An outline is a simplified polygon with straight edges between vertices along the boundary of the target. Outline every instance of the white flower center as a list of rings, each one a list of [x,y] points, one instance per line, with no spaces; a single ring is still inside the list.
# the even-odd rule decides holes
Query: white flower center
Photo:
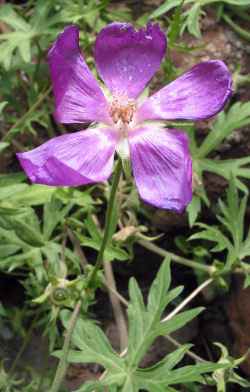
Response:
[[[136,102],[133,100],[121,97],[114,97],[110,105],[110,115],[112,118],[116,128],[119,133],[119,142],[117,147],[117,151],[119,155],[120,155],[122,159],[129,159],[129,153],[128,134],[129,130],[133,129],[134,122],[133,121],[134,114],[136,110]]]

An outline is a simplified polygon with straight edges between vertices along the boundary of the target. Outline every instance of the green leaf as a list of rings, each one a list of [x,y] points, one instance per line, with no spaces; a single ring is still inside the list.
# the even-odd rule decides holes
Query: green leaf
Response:
[[[72,340],[73,345],[80,351],[71,350],[69,354],[69,361],[74,362],[89,363],[87,362],[99,363],[107,369],[112,370],[112,373],[124,373],[124,362],[114,350],[103,332],[93,321],[87,319],[83,319],[79,318],[77,322],[73,333]],[[64,326],[66,329],[68,325],[69,316],[69,312],[65,310],[62,315]]]
[[[3,259],[14,254],[20,250],[22,248],[18,245],[13,244],[9,244],[7,245],[0,245],[0,258]]]
[[[92,391],[101,392],[105,392],[105,386],[101,383],[97,381],[86,381],[83,386],[76,390],[74,391],[77,392],[94,392]]]
[[[188,206],[187,208],[189,224],[190,227],[194,227],[193,226],[197,219],[198,215],[201,210],[201,198],[195,195],[194,195],[191,202]]]
[[[79,388],[77,392],[93,392],[93,390],[105,392],[106,388],[113,392],[138,392],[143,389],[149,392],[178,392],[170,385],[184,382],[201,381],[201,374],[223,367],[222,365],[208,363],[186,366],[182,368],[174,369],[179,363],[191,346],[186,344],[168,355],[149,369],[139,369],[139,363],[157,336],[171,332],[183,326],[200,312],[201,308],[188,310],[175,316],[168,320],[161,321],[161,317],[166,305],[180,294],[181,288],[176,288],[168,292],[170,284],[170,271],[169,260],[165,260],[162,264],[149,291],[147,307],[145,305],[141,291],[135,279],[131,279],[129,285],[130,303],[128,308],[129,340],[128,349],[120,356],[114,351],[102,330],[92,321],[85,319],[79,319],[73,332],[72,344],[75,348],[70,350],[68,358],[69,362],[84,363],[92,362],[101,364],[106,370],[101,380],[97,382],[87,382]],[[61,312],[64,326],[67,330],[70,317],[70,311]],[[61,357],[62,352],[55,352],[56,357]]]
[[[188,310],[178,314],[169,320],[163,321],[157,326],[154,333],[158,336],[162,336],[170,334],[176,330],[181,328],[194,318],[204,310],[204,308],[200,307],[189,310]]]
[[[21,182],[25,179],[25,176],[23,172],[18,172],[20,173],[2,174],[0,174],[0,189],[1,191],[1,187],[9,185],[13,185],[17,184]]]
[[[162,263],[160,268],[151,286],[148,297],[147,311],[153,315],[158,307],[159,318],[165,307],[165,301],[166,295],[170,285],[171,280],[170,271],[170,259],[168,256]]]
[[[244,158],[224,160],[206,159],[197,159],[199,160],[194,159],[194,164],[198,169],[201,173],[205,171],[211,172],[223,177],[229,181],[233,177],[235,181],[237,188],[248,194],[248,187],[238,178],[242,178],[249,179],[250,177],[250,167],[244,167],[250,164],[250,157],[244,157]]]
[[[4,186],[0,187],[0,201],[9,201],[11,197],[15,197],[16,194],[23,191],[27,189],[28,185],[24,184],[12,184],[14,185]]]
[[[247,274],[246,272],[245,276],[243,288],[245,289],[249,287],[250,285],[250,274]]]
[[[16,217],[11,219],[13,228],[15,231],[18,237],[28,244],[34,247],[41,247],[45,244],[44,239],[40,232],[36,230],[34,230],[34,227],[32,227],[19,218]]]
[[[44,205],[43,218],[43,233],[46,240],[49,240],[54,230],[58,224],[63,222],[64,219],[71,209],[73,205],[69,203],[67,206],[63,206],[61,201],[56,198],[57,197],[52,197],[52,198],[49,202]]]
[[[225,3],[238,6],[245,6],[250,5],[250,0],[220,0],[223,1]]]
[[[150,14],[149,19],[154,19],[159,17],[163,15],[175,7],[179,6],[182,2],[182,0],[166,0],[165,2]]]
[[[9,148],[10,143],[6,142],[0,142],[0,152],[1,152],[7,148],[8,146]]]
[[[12,60],[16,53],[19,53],[22,60],[27,63],[31,61],[31,51],[32,45],[35,39],[38,39],[42,36],[51,35],[51,34],[55,35],[56,31],[53,27],[61,20],[60,15],[56,15],[50,16],[49,13],[54,4],[50,1],[46,0],[38,0],[34,9],[34,13],[29,19],[29,23],[15,11],[12,5],[8,4],[2,5],[0,11],[0,20],[8,25],[13,31],[1,34],[0,37],[0,61],[8,71],[11,65]]]
[[[211,241],[216,243],[216,247],[212,248],[211,251],[216,252],[223,251],[224,249],[228,249],[232,247],[232,245],[228,238],[223,234],[219,228],[215,226],[211,226],[201,223],[197,223],[197,227],[198,225],[202,230],[190,236],[189,239],[190,240],[205,239],[203,240]]]
[[[237,102],[226,112],[221,112],[218,117],[215,123],[213,124],[212,129],[201,145],[196,154],[196,158],[204,158],[212,151],[218,147],[223,140],[231,134],[234,130],[247,125],[250,124],[250,102]]]
[[[89,214],[86,219],[85,222],[85,226],[89,233],[92,239],[96,242],[101,242],[102,238],[100,231],[100,230],[97,225],[94,221],[91,215]]]
[[[189,345],[184,345],[171,353],[165,356],[165,358],[160,361],[155,365],[151,367],[146,369],[147,370],[139,370],[139,372],[143,374],[144,371],[147,373],[150,372],[153,377],[157,379],[162,379],[165,375],[165,374],[170,372],[183,358],[188,350],[190,349],[192,345],[188,344]]]
[[[125,261],[129,259],[129,255],[128,254],[125,250],[118,247],[118,244],[112,245],[112,244],[106,247],[104,254],[104,258],[105,262],[109,262],[114,260]],[[96,241],[90,238],[88,238],[79,235],[79,237],[81,244],[82,245],[96,250],[99,251],[101,245],[101,241]]]
[[[29,25],[22,17],[17,14],[13,8],[13,6],[9,4],[5,4],[1,6],[0,13],[0,20],[5,23],[12,27],[15,30],[27,31],[31,30]]]
[[[56,191],[56,188],[43,185],[34,184],[32,185],[27,185],[26,183],[26,188],[24,188],[15,194],[12,195],[9,200],[14,203],[18,205],[33,206],[39,205],[48,202]]]
[[[143,370],[139,370],[136,372],[136,376],[140,389],[145,389],[148,391],[164,392],[168,390],[167,387],[171,385],[180,384],[185,384],[191,382],[203,382],[202,374],[211,372],[215,370],[223,367],[223,365],[214,364],[214,363],[207,362],[207,363],[186,366],[176,369],[177,370],[155,372],[150,369]],[[173,389],[169,389],[170,391]]]
[[[161,322],[161,316],[166,306],[181,292],[182,288],[179,287],[168,292],[170,281],[169,259],[168,261],[164,261],[152,285],[148,299],[148,307],[145,306],[141,292],[135,280],[132,278],[129,284],[129,289],[130,303],[128,307],[129,339],[128,350],[126,356],[127,362],[132,368],[138,365],[156,338],[158,336],[170,333],[182,326],[200,312],[200,309],[195,309],[179,315],[167,322]]]
[[[3,110],[8,103],[7,101],[4,101],[0,103],[0,114],[2,114]]]
[[[199,24],[199,20],[201,15],[201,6],[198,2],[192,6],[187,12],[187,20],[186,22],[189,33],[200,39],[201,35]]]
[[[209,225],[201,223],[197,223],[197,226],[202,230],[190,236],[189,240],[204,239],[216,243],[216,246],[211,249],[212,252],[220,252],[226,249],[227,253],[225,268],[230,269],[235,263],[239,263],[246,257],[250,255],[250,227],[246,236],[245,234],[245,219],[247,203],[247,195],[244,195],[241,199],[239,196],[239,192],[236,186],[236,181],[232,177],[231,179],[226,194],[226,201],[219,200],[219,212],[216,216],[221,226]]]

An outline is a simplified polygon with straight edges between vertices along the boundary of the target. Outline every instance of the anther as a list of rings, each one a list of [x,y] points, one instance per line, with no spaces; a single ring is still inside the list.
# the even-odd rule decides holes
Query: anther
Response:
[[[124,104],[120,102],[116,99],[114,99],[110,107],[110,114],[114,122],[117,123],[121,119],[122,123],[127,124],[132,121],[133,116],[136,108],[134,101],[128,101]]]

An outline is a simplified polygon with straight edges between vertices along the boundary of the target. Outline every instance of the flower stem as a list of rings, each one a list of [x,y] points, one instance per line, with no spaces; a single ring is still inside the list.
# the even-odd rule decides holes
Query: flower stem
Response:
[[[180,264],[196,269],[203,271],[211,275],[217,270],[214,266],[209,266],[201,264],[192,260],[187,259],[183,257],[177,255],[171,252],[169,252],[156,245],[152,243],[142,239],[137,239],[137,243],[149,250],[163,257],[167,257],[165,256],[171,257],[172,260],[177,263]]]
[[[119,159],[114,172],[112,185],[111,190],[106,216],[104,232],[102,243],[96,260],[96,263],[89,277],[87,284],[88,288],[90,288],[100,267],[101,267],[103,260],[104,252],[110,238],[110,230],[111,226],[116,193],[118,185],[122,170],[122,164],[120,158]],[[70,346],[71,338],[79,315],[82,303],[82,298],[77,303],[71,316],[65,338],[62,350],[62,354],[58,365],[53,383],[51,387],[50,392],[58,392],[65,375],[67,368],[67,358]]]
[[[250,41],[250,33],[249,31],[244,29],[238,25],[234,22],[233,21],[226,13],[223,13],[222,18],[223,16],[224,21],[229,24],[232,29],[237,33],[238,33],[240,37],[245,39],[249,41]]]
[[[120,178],[122,171],[122,163],[120,158],[118,158],[117,164],[114,172],[109,201],[108,200],[108,204],[105,221],[104,233],[101,245],[96,261],[94,268],[89,278],[88,287],[90,287],[94,280],[96,275],[102,264],[105,249],[110,239],[110,230],[112,222],[113,209],[115,202],[116,197],[116,193]]]
[[[50,390],[50,392],[58,392],[65,375],[67,368],[67,358],[70,346],[71,338],[76,324],[81,307],[82,303],[82,300],[79,300],[76,305],[70,319],[69,324],[65,338],[62,350],[62,355],[59,362],[56,372],[54,380]]]

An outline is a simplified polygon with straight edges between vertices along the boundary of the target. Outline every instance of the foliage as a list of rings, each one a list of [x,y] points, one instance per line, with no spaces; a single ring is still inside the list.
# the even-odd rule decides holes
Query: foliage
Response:
[[[220,268],[224,272],[230,271],[238,267],[242,267],[246,275],[245,286],[246,288],[249,283],[249,275],[250,271],[247,267],[247,263],[245,261],[250,255],[250,227],[245,235],[245,220],[247,201],[247,195],[244,195],[240,200],[239,196],[239,192],[236,187],[235,182],[232,178],[226,195],[226,202],[220,199],[218,204],[219,210],[218,215],[216,215],[219,225],[208,225],[204,223],[199,223],[195,224],[202,230],[190,236],[190,240],[199,240],[201,239],[216,243],[210,250],[210,252],[217,252],[226,251],[225,263],[220,263]]]
[[[200,20],[203,15],[205,15],[203,8],[204,7],[214,4],[231,6],[244,7],[250,7],[250,0],[167,0],[149,15],[150,19],[158,18],[162,16],[170,11],[176,7],[183,7],[187,5],[187,9],[183,13],[183,17],[182,32],[186,29],[193,35],[198,38],[202,37],[201,36],[200,25]]]
[[[213,363],[202,359],[191,363],[192,344],[181,344],[160,361],[147,368],[142,367],[143,360],[157,338],[174,332],[199,315],[201,308],[183,310],[168,319],[169,311],[187,300],[180,287],[171,290],[169,256],[173,262],[184,265],[182,282],[189,287],[185,275],[187,266],[192,269],[192,285],[213,282],[211,289],[228,287],[232,275],[239,272],[245,275],[244,287],[250,286],[250,230],[247,222],[248,184],[250,177],[250,157],[246,156],[224,159],[221,150],[225,143],[232,142],[242,129],[250,126],[250,101],[238,101],[236,96],[220,114],[206,123],[205,130],[194,124],[169,122],[168,126],[182,128],[188,133],[193,160],[194,196],[187,213],[189,229],[183,229],[181,235],[173,230],[173,241],[162,239],[162,233],[152,224],[157,213],[139,202],[130,174],[120,181],[117,201],[114,207],[106,247],[102,256],[106,263],[119,263],[122,270],[137,262],[138,242],[142,239],[148,243],[157,239],[172,252],[156,247],[160,256],[168,256],[161,266],[148,293],[146,305],[142,291],[134,277],[129,280],[129,300],[127,304],[128,336],[128,347],[121,355],[117,353],[96,321],[92,305],[97,300],[96,289],[104,291],[111,287],[103,270],[96,272],[92,264],[102,247],[104,214],[111,190],[108,182],[90,187],[58,188],[28,184],[17,163],[15,152],[33,148],[52,137],[66,133],[69,128],[55,123],[52,114],[54,106],[46,58],[48,50],[57,35],[67,24],[76,23],[81,27],[80,43],[88,65],[93,66],[91,47],[99,30],[108,23],[116,20],[132,22],[141,28],[148,22],[157,20],[168,34],[168,56],[163,62],[159,78],[168,83],[183,71],[176,68],[173,59],[180,54],[193,55],[202,42],[202,21],[211,7],[215,10],[217,21],[222,20],[242,38],[249,40],[249,32],[240,26],[242,20],[249,21],[250,0],[166,0],[157,8],[152,4],[127,5],[107,0],[29,0],[25,2],[4,2],[0,8],[0,70],[1,90],[0,116],[1,134],[0,147],[2,171],[0,175],[0,264],[1,280],[8,276],[20,284],[24,292],[22,306],[11,306],[3,300],[0,304],[0,329],[4,332],[6,328],[29,345],[29,330],[35,329],[48,337],[50,353],[55,350],[57,357],[64,356],[62,327],[67,335],[77,303],[81,302],[80,313],[69,347],[68,361],[72,363],[97,363],[105,369],[100,381],[85,382],[78,391],[104,391],[106,387],[112,392],[123,392],[144,390],[152,392],[175,392],[182,384],[189,391],[199,391],[201,385],[212,385],[219,392],[224,392],[230,383],[236,383],[239,388],[249,388],[249,382],[237,374],[237,368],[245,358],[234,359],[229,354],[227,348],[220,343],[221,357]],[[0,390],[12,392],[34,392],[40,389],[50,390],[55,368],[41,376],[32,369],[9,365],[8,355],[1,351]],[[216,174],[226,185],[216,203],[207,191],[206,178]],[[237,69],[234,75],[234,90],[249,82],[249,75],[241,75]],[[183,31],[197,38],[193,48],[182,42]],[[151,258],[146,254],[143,269]]]
[[[128,348],[119,356],[113,349],[102,331],[92,320],[84,319],[79,319],[73,334],[72,341],[77,350],[71,350],[69,354],[69,361],[78,363],[95,362],[101,364],[106,370],[105,375],[100,382],[88,382],[77,391],[85,392],[95,390],[102,391],[107,386],[113,390],[130,391],[136,392],[142,389],[153,392],[174,391],[171,385],[193,382],[202,380],[202,374],[218,369],[218,365],[209,362],[175,368],[183,358],[190,345],[185,345],[168,355],[150,368],[140,368],[140,364],[146,353],[157,337],[169,334],[182,327],[196,316],[202,309],[198,308],[182,312],[166,320],[160,320],[167,305],[173,301],[183,291],[181,286],[169,291],[170,281],[170,266],[169,261],[164,261],[149,291],[147,305],[145,306],[141,292],[135,279],[131,279],[129,285],[130,302],[128,308],[128,325],[129,331]],[[63,315],[65,328],[67,327],[67,313]]]

